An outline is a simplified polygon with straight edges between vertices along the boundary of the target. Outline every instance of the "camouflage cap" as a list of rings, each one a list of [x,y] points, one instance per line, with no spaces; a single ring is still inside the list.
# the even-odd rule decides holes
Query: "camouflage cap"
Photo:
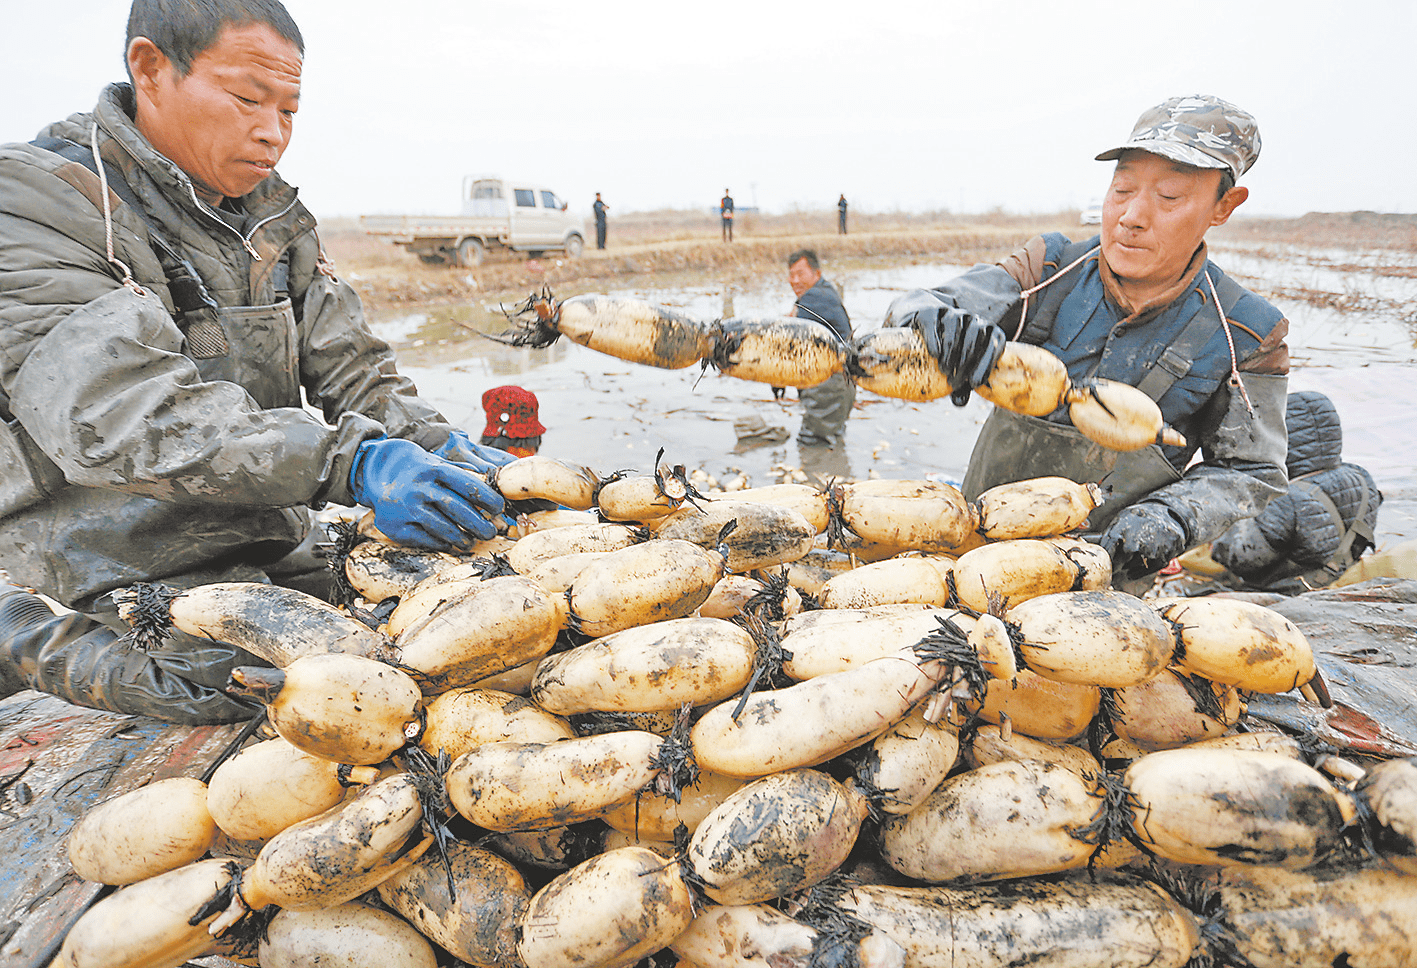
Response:
[[[1237,181],[1252,166],[1260,153],[1261,141],[1257,124],[1253,116],[1229,102],[1209,95],[1193,95],[1171,98],[1147,110],[1139,117],[1127,142],[1096,156],[1096,160],[1114,160],[1127,150],[1141,150],[1197,167],[1229,170]]]

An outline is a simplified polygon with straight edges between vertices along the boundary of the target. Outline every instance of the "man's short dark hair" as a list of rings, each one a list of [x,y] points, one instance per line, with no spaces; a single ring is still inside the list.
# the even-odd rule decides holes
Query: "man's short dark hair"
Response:
[[[1232,172],[1228,170],[1222,170],[1222,176],[1219,183],[1217,193],[1217,201],[1223,198],[1228,191],[1235,187],[1236,180]]]
[[[304,54],[303,37],[293,19],[279,0],[134,0],[129,15],[125,45],[125,67],[127,48],[136,37],[147,37],[175,65],[182,77],[189,75],[194,58],[215,44],[225,27],[265,24]]]
[[[803,248],[792,252],[787,258],[786,263],[789,268],[795,264],[799,260],[805,259],[811,269],[815,272],[821,272],[819,259],[815,250]]]

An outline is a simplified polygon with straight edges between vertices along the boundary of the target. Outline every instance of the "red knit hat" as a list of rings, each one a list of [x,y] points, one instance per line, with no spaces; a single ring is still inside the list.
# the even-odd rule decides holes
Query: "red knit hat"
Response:
[[[509,385],[492,388],[482,394],[482,406],[487,415],[487,423],[482,436],[491,437],[502,436],[514,439],[540,436],[546,429],[538,420],[538,402],[534,393],[519,386]]]

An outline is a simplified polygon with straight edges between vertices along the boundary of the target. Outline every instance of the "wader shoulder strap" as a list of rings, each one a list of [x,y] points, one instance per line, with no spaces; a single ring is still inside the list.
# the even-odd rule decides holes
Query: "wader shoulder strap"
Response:
[[[1247,291],[1229,277],[1222,274],[1216,286],[1220,304],[1218,313],[1207,312],[1206,299],[1178,335],[1165,349],[1156,363],[1137,386],[1154,401],[1159,400],[1175,383],[1189,371],[1198,353],[1221,323],[1221,316],[1227,317]],[[1032,320],[1024,326],[1025,341],[1040,342],[1051,334],[1054,319],[1072,290],[1071,286],[1047,285],[1058,276],[1056,272],[1043,282],[1043,290]],[[1089,241],[1068,243],[1057,256],[1059,271],[1087,255],[1092,247]]]
[[[40,138],[29,142],[34,146],[46,150],[83,165],[95,174],[99,173],[91,150],[87,147],[71,140],[60,138]],[[108,186],[124,203],[134,210],[151,230],[152,226],[145,213],[120,170],[111,164],[104,162]]]
[[[1221,303],[1218,314],[1208,309],[1208,300],[1203,298],[1201,305],[1176,338],[1169,343],[1155,364],[1136,386],[1154,401],[1158,401],[1173,385],[1189,371],[1198,353],[1221,323],[1220,316],[1228,317],[1232,309],[1245,294],[1245,290],[1227,276],[1222,276],[1216,287]]]
[[[1352,525],[1349,530],[1349,534],[1363,539],[1367,547],[1375,547],[1376,543],[1374,529],[1366,523],[1366,512],[1368,507],[1370,496],[1368,489],[1364,487],[1359,510]],[[1345,537],[1349,544],[1357,543],[1347,535]]]
[[[1147,372],[1137,387],[1154,401],[1158,401],[1175,383],[1189,371],[1198,352],[1209,340],[1220,324],[1218,319],[1209,311],[1204,303],[1187,322],[1178,336],[1168,343],[1154,365]]]
[[[1059,273],[1086,255],[1096,247],[1090,244],[1090,239],[1080,242],[1069,242],[1057,256],[1056,271],[1040,283],[1042,287],[1036,310],[1032,312],[1031,319],[1026,320],[1020,336],[1025,342],[1042,342],[1051,334],[1054,320],[1064,301],[1073,289],[1071,285],[1049,284],[1057,278]]]
[[[148,231],[150,242],[163,268],[169,290],[178,315],[201,308],[216,308],[217,304],[201,281],[195,267],[178,253],[177,248],[166,239],[141,204],[119,169],[105,161],[104,166],[108,186],[118,197],[144,224]],[[98,174],[92,150],[71,140],[56,138],[35,139],[31,144],[83,165],[91,171]]]
[[[1311,475],[1306,475],[1290,480],[1290,486],[1302,490],[1319,503],[1328,511],[1337,529],[1342,533],[1345,529],[1341,513],[1332,499],[1320,486],[1308,479]]]

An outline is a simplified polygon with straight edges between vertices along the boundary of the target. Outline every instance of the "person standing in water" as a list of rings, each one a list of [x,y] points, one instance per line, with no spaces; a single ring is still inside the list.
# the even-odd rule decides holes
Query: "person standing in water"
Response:
[[[829,328],[844,345],[850,343],[852,334],[850,320],[835,286],[823,277],[816,251],[801,248],[788,256],[789,283],[797,299],[788,315],[816,322]],[[843,443],[846,422],[854,405],[855,385],[843,372],[836,372],[820,385],[800,389],[798,395],[803,407],[803,417],[797,440],[802,447],[829,447]]]

